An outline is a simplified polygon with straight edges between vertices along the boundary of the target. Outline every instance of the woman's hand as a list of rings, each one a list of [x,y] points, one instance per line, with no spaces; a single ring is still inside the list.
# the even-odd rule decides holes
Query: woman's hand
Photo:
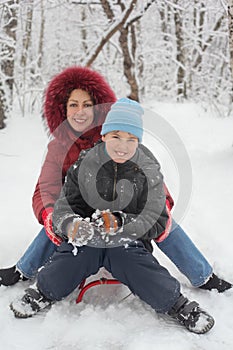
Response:
[[[51,207],[49,207],[45,209],[44,210],[42,213],[42,218],[44,225],[45,230],[48,237],[54,244],[58,246],[62,243],[62,239],[56,235],[53,231],[52,222],[52,218],[53,208]]]

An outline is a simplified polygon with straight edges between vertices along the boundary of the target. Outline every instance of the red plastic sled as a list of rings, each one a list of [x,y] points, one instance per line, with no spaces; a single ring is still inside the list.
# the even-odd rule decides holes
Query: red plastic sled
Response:
[[[121,284],[121,282],[115,279],[101,278],[97,280],[95,280],[91,282],[86,285],[85,284],[86,280],[83,280],[81,284],[79,286],[80,291],[77,298],[76,299],[76,303],[78,303],[82,301],[83,296],[88,289],[94,286],[105,284],[115,285],[117,284]]]

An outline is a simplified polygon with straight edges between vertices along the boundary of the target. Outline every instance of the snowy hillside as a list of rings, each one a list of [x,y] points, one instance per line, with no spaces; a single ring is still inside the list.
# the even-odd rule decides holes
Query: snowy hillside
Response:
[[[15,319],[8,304],[28,286],[28,282],[22,282],[12,287],[0,287],[0,320],[1,348],[5,350],[69,350],[73,349],[78,350],[147,350],[151,349],[168,350],[227,350],[233,346],[232,318],[233,312],[233,290],[221,294],[194,289],[187,280],[156,247],[153,254],[180,280],[185,295],[197,301],[215,317],[216,326],[206,335],[195,335],[155,314],[151,308],[132,295],[124,299],[128,292],[127,288],[120,286],[104,286],[96,287],[87,292],[82,303],[75,305],[76,291],[65,300],[54,305],[50,311],[39,314],[33,318],[24,320]],[[181,212],[177,209],[177,217],[183,227],[214,267],[214,272],[233,283],[233,264],[232,260],[233,246],[233,208],[232,204],[233,192],[233,117],[221,119],[204,112],[200,107],[190,104],[178,105],[158,104],[151,101],[144,106],[149,110],[153,110],[162,115],[166,124],[178,139],[174,139],[174,144],[164,144],[164,139],[160,140],[152,135],[162,130],[157,130],[155,120],[146,120],[145,127],[149,132],[145,136],[144,143],[150,148],[160,161],[167,185],[176,199],[180,201]],[[1,163],[0,184],[0,227],[0,237],[1,243],[0,266],[5,267],[13,265],[40,229],[31,209],[31,199],[34,188],[46,150],[47,139],[39,115],[30,116],[23,118],[16,115],[9,121],[7,129],[0,131],[0,159]],[[190,163],[179,165],[179,145],[186,145],[183,149]],[[181,173],[185,173],[185,178],[180,180]]]

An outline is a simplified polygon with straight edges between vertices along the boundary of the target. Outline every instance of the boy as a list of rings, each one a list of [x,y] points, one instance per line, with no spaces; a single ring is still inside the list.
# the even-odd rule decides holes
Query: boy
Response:
[[[167,314],[176,319],[190,331],[195,333],[202,334],[208,332],[214,325],[214,319],[200,308],[196,302],[191,302],[180,293],[180,283],[168,273],[151,254],[152,248],[150,241],[160,235],[165,230],[168,217],[166,210],[162,176],[158,162],[154,159],[149,158],[137,144],[142,141],[143,128],[142,123],[143,108],[136,102],[128,99],[119,99],[112,107],[101,130],[102,142],[89,151],[85,151],[81,158],[70,168],[61,194],[54,207],[53,220],[54,230],[64,241],[53,256],[51,261],[40,271],[38,277],[37,288],[28,288],[25,295],[19,303],[12,303],[11,307],[16,317],[23,318],[32,316],[40,310],[67,296],[87,277],[98,272],[100,267],[104,267],[117,279],[129,287],[131,291],[147,303],[158,312]]]

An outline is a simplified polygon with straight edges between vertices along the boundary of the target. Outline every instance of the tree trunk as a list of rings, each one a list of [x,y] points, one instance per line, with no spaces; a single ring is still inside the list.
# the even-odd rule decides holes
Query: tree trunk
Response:
[[[44,5],[44,0],[41,0],[41,14],[40,31],[39,41],[38,58],[38,67],[40,71],[42,67],[43,52],[44,40],[45,18]]]
[[[130,44],[130,38],[129,27],[127,26],[126,28],[122,28],[120,32],[119,42],[122,50],[123,56],[123,66],[124,74],[130,87],[130,92],[128,96],[130,98],[134,100],[139,101],[139,92],[135,71],[135,52],[136,48],[135,46],[136,44],[135,37],[132,38],[135,40],[131,40],[132,44],[132,48],[131,53],[129,48]]]
[[[6,102],[4,90],[2,86],[2,82],[0,80],[0,129],[3,129],[5,127],[5,123],[4,120],[6,117]]]
[[[28,50],[30,45],[31,39],[32,20],[33,12],[33,0],[31,0],[28,6],[27,11],[27,15],[24,33],[23,36],[22,52],[21,59],[21,66],[25,71],[26,65],[27,67]]]
[[[7,4],[7,10],[8,10],[4,15],[5,22],[7,23],[4,28],[5,30],[6,35],[11,39],[14,44],[7,47],[8,53],[8,59],[3,63],[2,68],[2,69],[4,73],[8,78],[7,80],[7,84],[10,90],[12,96],[13,91],[14,77],[14,68],[15,46],[16,39],[17,17],[17,10],[15,5],[18,5],[19,1],[14,0],[10,0]]]
[[[11,0],[4,3],[3,14],[3,19],[4,23],[3,27],[4,31],[4,35],[9,39],[1,43],[1,50],[3,54],[1,61],[1,66],[2,76],[5,76],[4,80],[0,80],[0,129],[5,127],[4,119],[7,117],[7,113],[12,105],[13,92],[14,80],[14,69],[15,49],[16,39],[17,17],[19,0]],[[5,93],[8,89],[8,94]]]
[[[135,56],[137,43],[136,39],[134,23],[126,26],[122,26],[119,29],[120,34],[119,41],[122,52],[123,58],[123,68],[124,74],[126,78],[130,88],[130,92],[128,97],[134,100],[139,101],[139,91],[138,84],[136,79],[135,64]],[[113,11],[108,0],[101,0],[101,4],[104,11],[109,21],[114,21],[115,16]],[[125,10],[125,5],[122,1],[118,1],[118,5],[120,6],[122,14]]]
[[[81,30],[81,39],[83,52],[85,52],[86,53],[88,49],[87,36],[87,31],[85,25],[84,25]],[[86,7],[82,8],[81,13],[81,17],[82,23],[85,23],[87,18],[86,13],[86,8],[84,8]]]
[[[174,9],[174,14],[175,30],[177,47],[176,60],[178,65],[177,74],[177,97],[178,101],[180,99],[187,98],[186,86],[185,77],[185,62],[184,43],[183,34],[182,17],[180,12],[178,9]]]
[[[233,0],[228,0],[228,19],[229,37],[229,43],[230,61],[230,65],[232,80],[232,95],[231,97],[233,101]]]
[[[31,44],[31,33],[32,27],[33,7],[33,0],[30,0],[28,5],[27,8],[27,14],[25,26],[23,33],[22,48],[22,50],[20,64],[22,71],[22,78],[19,85],[21,90],[25,91],[27,87],[26,76],[28,62],[28,58],[29,48]],[[24,116],[25,110],[25,102],[26,104],[25,97],[25,93],[22,94],[21,105],[22,113]],[[31,74],[30,78],[32,78],[32,76],[35,72],[30,70]]]

